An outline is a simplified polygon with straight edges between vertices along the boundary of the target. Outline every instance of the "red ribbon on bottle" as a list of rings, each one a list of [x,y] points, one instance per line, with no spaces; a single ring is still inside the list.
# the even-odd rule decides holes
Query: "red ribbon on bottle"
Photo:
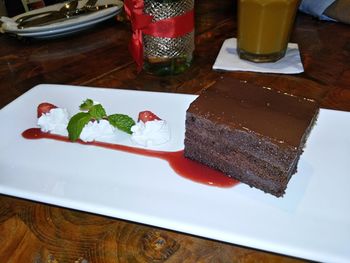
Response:
[[[131,54],[137,65],[138,72],[142,71],[143,63],[143,50],[142,35],[145,34],[150,35],[156,37],[161,37],[174,38],[182,36],[193,31],[194,27],[194,13],[193,9],[181,15],[153,22],[152,23],[153,16],[144,13],[144,0],[124,0],[124,8],[127,15],[131,22],[132,28],[132,38],[129,47]]]

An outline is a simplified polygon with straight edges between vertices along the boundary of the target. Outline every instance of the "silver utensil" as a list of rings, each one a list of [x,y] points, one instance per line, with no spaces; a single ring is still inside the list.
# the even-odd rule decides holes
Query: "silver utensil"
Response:
[[[68,15],[76,9],[78,5],[78,1],[80,0],[74,0],[64,4],[59,10],[54,10],[43,12],[33,14],[25,15],[17,19],[15,22],[19,24],[24,23],[24,22],[29,20],[30,21],[35,18],[40,19],[38,18],[43,18],[50,15],[54,15],[58,14],[63,15]]]
[[[84,6],[83,8],[77,9],[69,15],[67,14],[63,16],[62,14],[47,15],[47,16],[36,19],[31,20],[29,21],[25,21],[16,26],[20,29],[37,26],[42,26],[60,22],[79,17],[83,15],[87,15],[101,10],[117,6],[118,5],[109,4],[107,5],[92,6],[90,7]]]

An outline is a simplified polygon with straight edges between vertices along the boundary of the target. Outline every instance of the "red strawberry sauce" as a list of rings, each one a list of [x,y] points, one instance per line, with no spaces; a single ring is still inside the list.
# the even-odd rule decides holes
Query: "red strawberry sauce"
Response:
[[[150,157],[159,158],[167,161],[174,171],[180,175],[186,178],[196,182],[208,185],[220,187],[232,187],[239,182],[226,176],[222,173],[199,163],[191,160],[184,157],[184,152],[183,150],[172,152],[150,150],[115,144],[93,141],[88,143],[78,140],[77,143],[88,145],[93,145],[99,147],[121,151]],[[22,134],[22,136],[27,139],[43,139],[43,138],[56,140],[71,143],[67,137],[43,132],[38,128],[31,128],[26,130]]]

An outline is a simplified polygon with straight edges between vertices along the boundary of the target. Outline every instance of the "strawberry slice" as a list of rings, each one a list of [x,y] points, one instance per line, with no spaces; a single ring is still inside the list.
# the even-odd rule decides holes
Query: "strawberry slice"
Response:
[[[138,117],[138,121],[141,121],[145,123],[148,121],[161,120],[159,117],[152,112],[148,110],[140,112]]]
[[[58,107],[50,103],[45,102],[40,104],[39,104],[37,108],[37,115],[38,119],[42,114],[48,113],[51,109],[56,108]]]

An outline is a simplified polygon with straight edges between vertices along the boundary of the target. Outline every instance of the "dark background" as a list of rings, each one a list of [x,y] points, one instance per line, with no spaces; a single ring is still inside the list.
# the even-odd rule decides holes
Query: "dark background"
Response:
[[[25,10],[22,4],[21,0],[5,0],[5,4],[7,11],[8,16],[11,17],[12,17],[25,12]],[[64,0],[44,0],[46,6],[49,5],[61,2],[64,2]]]

